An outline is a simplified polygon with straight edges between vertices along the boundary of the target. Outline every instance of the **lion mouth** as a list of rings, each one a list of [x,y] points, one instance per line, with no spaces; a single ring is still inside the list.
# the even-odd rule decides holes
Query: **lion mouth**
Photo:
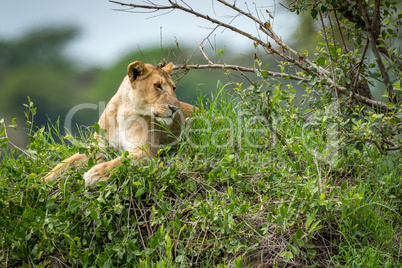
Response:
[[[163,122],[167,124],[167,125],[171,125],[173,122],[173,115],[169,116],[161,116],[156,113],[153,113],[153,114],[155,118],[158,122]]]
[[[155,112],[153,113],[152,113],[154,117],[159,118],[172,118],[173,117],[173,113],[172,115],[164,116],[161,115]]]

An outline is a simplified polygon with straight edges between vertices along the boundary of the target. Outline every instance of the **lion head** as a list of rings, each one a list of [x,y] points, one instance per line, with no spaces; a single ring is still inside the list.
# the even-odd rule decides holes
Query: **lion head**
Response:
[[[169,126],[173,121],[173,117],[176,111],[180,110],[180,105],[175,92],[176,87],[170,77],[173,67],[173,63],[170,63],[163,67],[155,66],[149,64],[145,64],[139,61],[136,61],[128,65],[128,77],[131,88],[127,94],[137,113],[146,116],[151,116],[156,118],[156,120],[166,122]]]

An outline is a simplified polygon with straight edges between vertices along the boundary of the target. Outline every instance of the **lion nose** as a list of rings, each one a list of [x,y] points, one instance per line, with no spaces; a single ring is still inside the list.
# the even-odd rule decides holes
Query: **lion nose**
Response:
[[[180,109],[179,107],[171,105],[168,105],[168,107],[172,112],[173,113]]]

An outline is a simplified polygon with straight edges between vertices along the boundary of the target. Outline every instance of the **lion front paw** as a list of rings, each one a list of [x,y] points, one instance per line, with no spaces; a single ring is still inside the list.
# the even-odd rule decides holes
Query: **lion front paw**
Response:
[[[102,181],[106,181],[110,176],[109,170],[110,168],[108,164],[109,163],[104,163],[93,166],[89,171],[88,171],[84,174],[83,178],[85,181],[85,185],[92,188],[95,186],[97,182]]]

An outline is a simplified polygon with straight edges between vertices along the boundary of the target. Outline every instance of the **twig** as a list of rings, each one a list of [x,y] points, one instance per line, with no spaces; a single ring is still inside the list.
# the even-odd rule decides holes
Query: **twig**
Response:
[[[386,208],[394,213],[399,216],[401,215],[396,211],[392,209],[387,206],[377,202],[373,202],[371,203],[367,203],[369,204],[362,205],[356,208],[350,213],[347,215],[349,216],[359,209],[366,206],[373,205],[378,205],[383,207]]]
[[[398,68],[402,73],[402,60],[393,52],[394,50],[389,49],[383,40],[377,40],[378,44],[382,46],[378,47],[379,51],[384,55],[394,61],[398,64]],[[392,54],[389,54],[390,53]]]
[[[355,88],[357,84],[359,78],[360,72],[361,67],[363,63],[365,55],[366,55],[369,44],[369,40],[367,40],[367,41],[362,54],[361,57],[360,61],[358,65],[358,68],[356,72],[357,73],[356,76],[353,86]]]
[[[139,204],[141,205],[142,209],[140,209],[140,207],[137,202],[137,206],[140,212],[142,217],[144,220],[146,227],[146,228],[148,232],[148,240],[151,236],[152,238],[152,233],[148,225],[146,215],[145,216],[143,211],[145,211],[145,210],[141,202]]]
[[[321,170],[318,163],[317,156],[318,152],[316,151],[315,150],[313,160],[316,166],[317,171],[318,175],[318,186],[319,192],[321,195],[323,191],[322,188],[323,190],[322,179]]]
[[[129,206],[127,218],[127,231],[128,229],[127,235],[124,241],[125,244],[129,236],[130,224],[130,214],[132,203],[132,196],[131,196],[129,204]]]
[[[394,108],[390,108],[387,104],[377,100],[373,100],[369,98],[363,96],[359,94],[354,94],[354,98],[371,107],[376,108],[380,108],[383,113],[387,113],[389,111],[396,111],[398,110]],[[335,86],[338,91],[343,94],[347,96],[351,95],[347,92],[347,91],[346,87],[343,87],[335,83],[330,79],[326,80],[328,81],[323,81],[322,83],[329,86]]]
[[[172,68],[175,70],[183,69],[187,70],[194,69],[230,69],[245,72],[255,72],[255,69],[241,66],[237,65],[223,64],[218,64],[212,63],[214,64],[202,65],[197,64],[195,65],[190,65],[184,64],[176,65]],[[285,73],[281,73],[277,72],[267,71],[267,75],[277,77],[288,78],[299,81],[308,82],[311,80],[304,78],[298,76],[292,75]]]
[[[136,223],[140,236],[142,244],[144,249],[146,248],[146,245],[143,238],[140,226],[139,227],[139,222],[138,218],[135,207],[134,209],[134,214],[137,222]],[[133,202],[132,199],[132,195],[131,198],[131,202]]]
[[[96,231],[95,220],[93,220],[94,233],[91,239],[89,246],[90,249],[94,238],[96,234]]]
[[[243,71],[238,70],[236,71],[239,71],[240,74],[252,85],[256,88],[256,86],[254,82],[250,80],[251,79],[242,72]]]
[[[62,266],[67,267],[68,267],[65,263],[58,258],[53,256],[49,255],[49,257],[55,260],[60,264],[62,264]],[[52,266],[54,265],[49,265]]]
[[[342,30],[337,14],[335,9],[334,12],[334,16],[336,20],[338,28],[339,28],[339,31],[341,38],[343,46],[343,48],[347,53],[349,50],[346,45],[342,31]]]
[[[24,150],[16,145],[9,139],[7,131],[6,126],[4,126],[5,130],[5,136],[7,139],[9,144],[15,148],[20,151],[27,156],[32,159],[35,160],[35,158],[29,154]]]
[[[199,42],[197,42],[197,44],[199,48],[201,53],[210,65],[211,65],[215,64],[212,62],[204,51],[202,46],[201,46]]]
[[[319,11],[319,14],[324,35],[326,46],[331,68],[332,76],[333,81],[336,81],[335,76],[335,70],[333,64],[331,53],[329,48],[327,35],[326,33],[325,26],[322,15],[321,11]],[[341,110],[339,98],[338,93],[338,91],[335,86],[335,93],[338,105],[338,113],[341,114]]]

